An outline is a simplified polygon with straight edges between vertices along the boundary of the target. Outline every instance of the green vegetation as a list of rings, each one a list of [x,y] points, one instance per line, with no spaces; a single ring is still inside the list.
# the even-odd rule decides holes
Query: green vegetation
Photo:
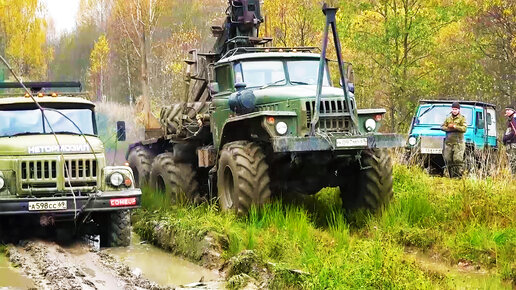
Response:
[[[193,239],[199,241],[209,233],[221,247],[224,260],[236,259],[244,250],[253,250],[257,258],[257,265],[265,265],[274,276],[268,281],[269,287],[316,288],[399,288],[470,287],[509,288],[516,285],[516,182],[509,175],[483,180],[452,180],[427,176],[419,169],[396,166],[394,174],[394,200],[381,216],[372,216],[362,213],[348,214],[340,209],[337,189],[326,189],[314,196],[292,202],[276,201],[259,210],[253,209],[248,217],[238,217],[231,213],[220,212],[213,204],[204,204],[196,207],[184,205],[173,206],[157,193],[147,192],[143,201],[144,209],[135,213],[135,230],[145,239],[157,242],[156,223],[175,232],[167,248],[197,261],[200,257],[186,252]],[[249,279],[260,280],[260,276],[253,271],[232,271],[229,286],[237,287]]]

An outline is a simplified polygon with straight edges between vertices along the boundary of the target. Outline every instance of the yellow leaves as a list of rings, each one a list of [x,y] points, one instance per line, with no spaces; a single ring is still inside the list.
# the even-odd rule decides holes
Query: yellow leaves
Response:
[[[46,23],[39,4],[37,0],[0,0],[0,39],[4,39],[5,53],[11,64],[18,73],[29,78],[41,78],[46,74],[47,64],[52,59],[52,50],[46,47]]]
[[[309,46],[318,45],[320,40],[320,36],[324,23],[324,17],[320,9],[320,1],[316,0],[266,0],[262,7],[262,13],[265,18],[265,22],[260,29],[262,36],[273,37],[275,45],[292,46]]]
[[[105,66],[109,52],[109,45],[106,37],[103,33],[95,43],[94,47],[90,55],[90,70],[93,74],[98,72]]]

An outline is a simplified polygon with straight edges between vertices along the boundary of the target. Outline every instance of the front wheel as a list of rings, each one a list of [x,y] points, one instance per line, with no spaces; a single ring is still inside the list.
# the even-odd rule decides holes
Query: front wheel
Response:
[[[220,157],[218,163],[217,178],[217,182],[219,201],[222,210],[233,210],[240,214],[246,214],[252,205],[261,205],[265,203],[269,200],[271,194],[270,185],[270,179],[268,171],[269,167],[265,159],[265,155],[260,147],[255,143],[247,141],[237,141],[225,144],[220,153]]]
[[[380,211],[391,199],[393,195],[392,163],[391,158],[386,150],[376,149],[378,150],[365,150],[362,154],[361,165],[349,170],[343,170],[342,179],[342,183],[340,186],[340,194],[344,208],[351,210],[364,209],[374,212]]]
[[[111,247],[125,247],[130,245],[131,236],[130,210],[120,210],[118,211],[110,212],[102,215],[99,221],[102,230],[101,235],[101,245]]]

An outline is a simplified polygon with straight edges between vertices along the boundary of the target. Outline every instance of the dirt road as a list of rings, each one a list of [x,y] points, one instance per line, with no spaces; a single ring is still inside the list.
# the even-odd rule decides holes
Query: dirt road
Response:
[[[63,246],[47,241],[29,241],[17,246],[10,246],[8,250],[10,262],[19,267],[31,278],[38,289],[171,289],[160,287],[155,283],[146,279],[137,271],[133,270],[117,261],[113,256],[101,251],[95,251],[83,243],[76,242],[69,246]]]

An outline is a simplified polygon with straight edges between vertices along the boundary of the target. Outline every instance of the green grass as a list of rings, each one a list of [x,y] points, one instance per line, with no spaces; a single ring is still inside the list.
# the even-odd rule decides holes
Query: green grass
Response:
[[[153,240],[152,221],[158,220],[176,232],[176,252],[188,256],[189,240],[201,238],[208,233],[215,235],[222,246],[224,259],[228,259],[247,249],[252,250],[264,261],[275,265],[271,270],[275,275],[269,286],[275,288],[320,288],[342,289],[362,287],[367,288],[436,288],[474,287],[488,283],[495,288],[509,287],[516,279],[516,183],[509,175],[485,180],[453,180],[428,176],[418,169],[395,165],[394,176],[394,199],[382,215],[371,216],[365,213],[347,213],[342,210],[337,189],[324,189],[316,195],[289,202],[276,200],[260,209],[252,209],[247,217],[238,217],[231,213],[220,212],[215,204],[205,204],[196,207],[186,205],[174,206],[162,195],[148,191],[144,194],[143,209],[135,213],[135,229],[146,239]],[[479,279],[457,279],[456,275],[447,274],[446,267],[455,267],[459,261],[467,261],[488,271],[489,275]],[[405,253],[409,249],[415,249],[429,256],[434,255],[440,257],[443,270],[425,267],[414,257]],[[293,274],[289,269],[298,269],[311,274],[307,275]]]

